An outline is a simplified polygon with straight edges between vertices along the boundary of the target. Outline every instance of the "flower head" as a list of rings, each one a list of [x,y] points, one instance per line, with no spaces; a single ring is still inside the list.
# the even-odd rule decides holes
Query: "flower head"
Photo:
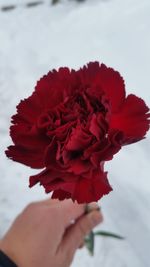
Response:
[[[61,199],[71,198],[79,203],[97,201],[104,195],[109,193],[112,189],[108,181],[106,172],[104,172],[104,163],[112,158],[123,146],[143,139],[149,128],[149,109],[141,98],[131,94],[126,97],[124,80],[117,71],[96,62],[92,62],[77,71],[66,68],[60,68],[58,71],[54,70],[50,72],[42,78],[38,82],[32,95],[28,98],[20,102],[17,108],[17,114],[12,117],[12,124],[10,132],[14,145],[8,148],[6,155],[10,158],[33,168],[44,169],[39,174],[30,177],[30,187],[39,182],[45,189],[47,193],[53,191],[52,197]]]

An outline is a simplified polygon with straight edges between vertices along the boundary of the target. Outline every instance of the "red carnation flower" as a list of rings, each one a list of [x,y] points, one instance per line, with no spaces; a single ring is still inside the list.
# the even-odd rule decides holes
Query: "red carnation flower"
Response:
[[[149,128],[149,109],[145,104],[143,100],[134,95],[125,96],[125,87],[123,79],[118,72],[101,64],[94,62],[77,71],[66,68],[61,68],[57,71],[53,70],[46,75],[38,82],[34,92],[30,97],[20,102],[17,108],[17,114],[12,117],[12,125],[9,132],[15,145],[8,147],[6,155],[10,158],[33,168],[45,169],[38,174],[30,177],[30,188],[38,182],[45,187],[46,194],[53,191],[52,197],[61,199],[71,198],[79,203],[97,201],[104,195],[109,193],[112,189],[107,179],[107,174],[104,170],[104,162],[112,159],[114,154],[118,152],[123,145],[129,144],[143,139]]]

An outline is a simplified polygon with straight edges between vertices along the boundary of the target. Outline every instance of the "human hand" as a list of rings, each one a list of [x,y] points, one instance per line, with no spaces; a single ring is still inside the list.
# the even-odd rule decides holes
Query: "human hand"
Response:
[[[48,199],[50,200],[41,201],[29,204],[21,214],[16,219],[10,229],[1,241],[0,245],[0,249],[20,267],[69,267],[73,259],[76,250],[83,244],[85,235],[86,235],[98,224],[103,221],[102,214],[96,210],[97,206],[95,203],[93,209],[90,213],[85,215],[85,205],[74,203],[70,200],[61,201]]]

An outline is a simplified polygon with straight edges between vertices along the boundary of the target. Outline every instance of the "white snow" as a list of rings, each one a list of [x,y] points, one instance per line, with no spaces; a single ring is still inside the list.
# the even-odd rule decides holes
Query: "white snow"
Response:
[[[4,151],[11,142],[8,131],[11,115],[15,113],[15,108],[19,101],[31,94],[37,79],[51,69],[61,66],[66,66],[77,68],[90,61],[98,60],[120,71],[126,80],[127,93],[134,93],[140,96],[150,105],[150,84],[149,80],[150,60],[150,0],[128,0],[124,1],[116,0],[88,0],[81,5],[73,1],[65,1],[61,4],[51,7],[48,0],[41,6],[28,9],[22,5],[28,1],[0,0],[0,7],[7,4],[18,3],[18,7],[12,11],[4,12],[0,11],[0,237],[7,230],[12,221],[25,205],[31,201],[47,197],[39,186],[31,190],[28,189],[28,176],[36,171],[19,164],[12,162],[5,157]],[[150,227],[150,166],[150,133],[147,139],[139,143],[124,148],[106,167],[109,171],[109,179],[115,190],[101,201],[105,222],[100,228],[113,231],[126,237],[125,241],[119,241],[103,238],[97,238],[95,257],[90,259],[85,249],[77,253],[73,266],[83,267],[87,266],[92,267],[149,267]]]

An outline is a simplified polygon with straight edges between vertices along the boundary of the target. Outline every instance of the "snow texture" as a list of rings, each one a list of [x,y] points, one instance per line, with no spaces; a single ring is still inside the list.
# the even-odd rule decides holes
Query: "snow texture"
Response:
[[[16,216],[29,202],[47,197],[44,193],[42,188],[38,186],[32,189],[28,189],[28,176],[36,171],[11,161],[6,158],[4,151],[11,142],[8,130],[10,123],[10,116],[15,112],[15,108],[19,101],[31,94],[37,80],[51,69],[61,66],[66,66],[77,68],[90,61],[97,60],[115,68],[125,77],[127,93],[134,93],[140,96],[150,105],[150,85],[149,81],[150,59],[150,37],[149,33],[150,23],[150,0],[144,0],[88,0],[82,4],[78,4],[74,1],[65,1],[55,6],[50,6],[50,1],[44,1],[44,4],[33,8],[25,8],[23,4],[28,1],[22,0],[0,0],[0,7],[7,4],[18,4],[17,8],[8,12],[0,12],[0,173],[0,237],[4,234]],[[125,241],[118,241],[106,238],[97,238],[95,256],[91,259],[85,249],[78,252],[71,267],[97,267],[149,267],[150,227],[150,166],[150,134],[148,138],[136,144],[123,148],[112,162],[106,164],[106,168],[109,172],[109,178],[114,190],[110,195],[103,198],[101,204],[105,219],[104,224],[98,228],[116,232],[126,237]]]

